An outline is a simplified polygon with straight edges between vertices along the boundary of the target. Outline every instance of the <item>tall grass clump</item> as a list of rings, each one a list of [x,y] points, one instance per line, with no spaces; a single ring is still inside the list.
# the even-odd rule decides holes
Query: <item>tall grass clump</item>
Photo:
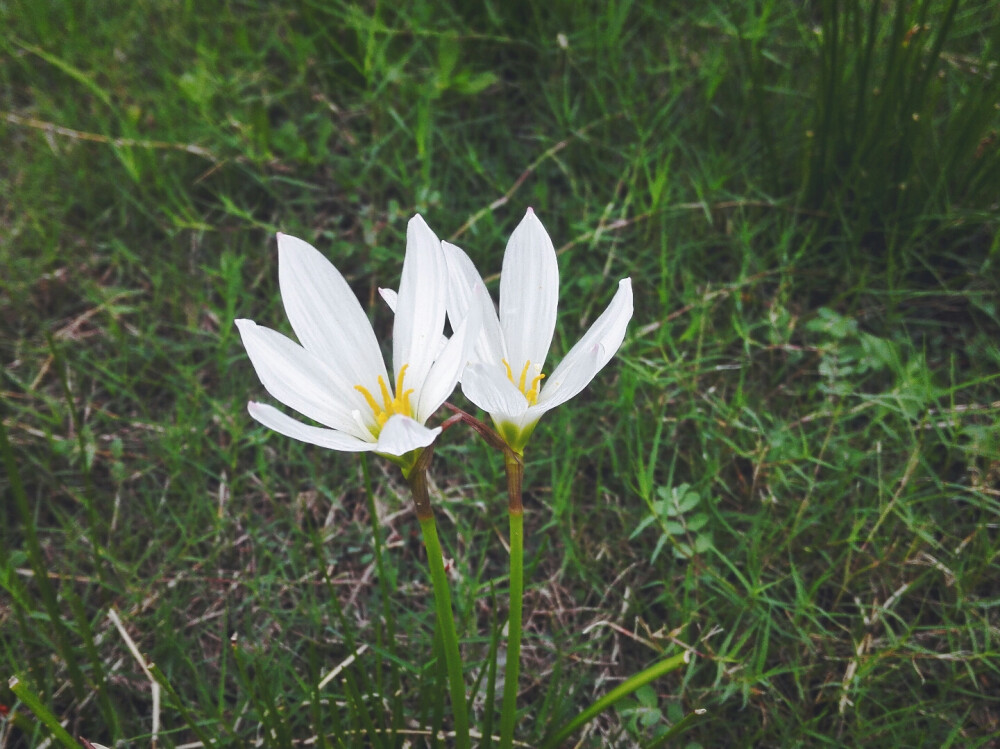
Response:
[[[959,19],[959,2],[936,3],[926,2],[893,4],[887,12],[876,3],[828,2],[821,5],[820,23],[814,30],[819,61],[815,117],[808,127],[803,196],[805,205],[848,215],[862,225],[875,222],[912,224],[918,218],[939,216],[957,205],[970,212],[988,209],[996,193],[997,148],[990,148],[1000,82],[995,63],[1000,34],[995,28],[976,29],[977,13],[966,10]]]

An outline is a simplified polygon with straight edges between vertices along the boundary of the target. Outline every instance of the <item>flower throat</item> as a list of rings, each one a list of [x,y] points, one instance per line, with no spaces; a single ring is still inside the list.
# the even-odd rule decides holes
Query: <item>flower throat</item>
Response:
[[[399,371],[395,388],[395,397],[390,392],[383,377],[379,374],[378,379],[382,404],[378,402],[368,389],[361,385],[354,386],[357,391],[361,393],[372,410],[379,429],[381,429],[392,415],[399,414],[412,418],[412,409],[409,398],[410,394],[415,391],[411,388],[404,390],[403,383],[408,364],[404,364]]]
[[[528,401],[529,406],[535,405],[539,394],[541,380],[546,376],[541,372],[533,378],[528,385],[527,378],[531,364],[530,360],[526,361],[518,379],[515,380],[513,373],[509,364],[505,358],[502,361],[506,369],[507,376],[511,383],[515,385]]]

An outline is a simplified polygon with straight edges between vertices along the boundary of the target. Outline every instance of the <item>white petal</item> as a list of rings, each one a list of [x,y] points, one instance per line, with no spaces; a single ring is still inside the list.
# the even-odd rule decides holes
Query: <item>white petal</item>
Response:
[[[553,377],[562,368],[574,366],[574,355],[588,351],[598,343],[604,348],[604,357],[597,365],[598,369],[602,368],[617,351],[623,341],[627,325],[633,315],[633,296],[630,277],[619,281],[618,290],[606,309],[591,326],[578,342],[567,354],[553,373]]]
[[[546,381],[548,385],[543,388],[535,405],[528,410],[535,421],[544,413],[567,401],[580,392],[592,381],[600,368],[599,363],[606,355],[603,345],[596,344],[585,350],[581,350],[576,353],[572,366],[557,368]]]
[[[392,312],[395,314],[398,302],[398,296],[395,290],[387,288],[379,288],[378,292]]]
[[[393,364],[397,378],[402,367],[407,364],[404,387],[421,392],[436,353],[439,340],[444,328],[447,291],[447,270],[440,242],[421,217],[417,214],[409,222],[407,230],[407,245],[402,272],[393,332]]]
[[[394,290],[387,288],[379,288],[378,290],[380,295],[393,313],[395,314],[398,302],[398,294]],[[449,339],[442,334],[439,338],[435,352],[435,359],[439,357],[443,351]]]
[[[369,320],[353,292],[341,274],[319,251],[300,239],[279,233],[277,237],[279,250],[279,283],[286,314],[301,344],[328,364],[354,385],[361,385],[374,393],[378,388],[377,377],[387,377],[380,349]]]
[[[481,287],[484,292],[478,296],[482,317],[482,329],[475,342],[475,355],[478,360],[485,363],[496,364],[507,358],[497,312],[471,259],[458,247],[447,242],[442,242],[449,272],[448,315],[452,327],[456,328],[469,312],[470,306],[475,303],[477,296],[473,291]]]
[[[623,341],[627,325],[633,315],[633,297],[630,278],[620,280],[618,290],[609,305],[576,345],[570,350],[556,369],[545,379],[536,405],[547,410],[565,402],[580,392],[613,357]]]
[[[253,418],[265,426],[287,437],[329,449],[348,452],[357,452],[372,451],[376,449],[376,443],[362,440],[354,436],[338,431],[307,425],[294,419],[266,404],[251,402],[248,406],[248,411]]]
[[[503,366],[473,364],[467,368],[462,376],[462,389],[464,394],[476,405],[486,411],[495,419],[515,419],[523,415],[528,406],[527,399],[507,377]]]
[[[351,414],[352,410],[364,407],[364,402],[359,394],[333,370],[307,350],[280,333],[257,325],[253,321],[242,319],[235,321],[252,364],[265,389],[276,399],[304,415],[330,427],[357,434],[359,430]]]
[[[542,368],[551,342],[556,320],[559,276],[555,251],[547,232],[530,208],[510,238],[504,256],[500,285],[500,323],[511,369],[519,373],[529,360],[534,367]]]
[[[413,450],[430,445],[441,431],[441,427],[430,429],[417,422],[405,416],[397,414],[390,417],[380,432],[375,452],[396,456],[400,456]]]
[[[434,413],[451,394],[468,363],[481,325],[481,305],[473,303],[469,312],[461,322],[454,334],[436,359],[425,381],[423,390],[415,394],[417,401],[415,417],[422,423]],[[485,294],[485,289],[480,282],[477,286],[478,293]]]

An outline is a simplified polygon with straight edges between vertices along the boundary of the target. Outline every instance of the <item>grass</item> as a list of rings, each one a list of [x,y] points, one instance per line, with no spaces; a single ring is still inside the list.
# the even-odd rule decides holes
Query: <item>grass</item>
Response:
[[[406,219],[416,211],[494,274],[505,238],[531,205],[559,247],[563,287],[555,349],[564,354],[610,299],[617,278],[633,277],[637,310],[620,356],[580,397],[545,416],[531,443],[526,473],[525,630],[518,738],[532,745],[655,659],[690,651],[691,662],[604,713],[582,734],[583,746],[657,746],[677,726],[690,746],[993,746],[1000,734],[997,534],[1000,476],[997,195],[1000,191],[999,18],[991,3],[925,0],[882,13],[880,4],[828,1],[806,9],[783,3],[662,6],[658,3],[364,4],[31,3],[0,7],[0,190],[2,420],[10,442],[0,533],[0,675],[18,677],[17,695],[0,685],[0,747],[40,746],[54,731],[40,704],[73,735],[114,747],[150,744],[155,681],[161,684],[158,747],[216,740],[225,745],[399,746],[451,725],[441,705],[429,584],[406,487],[391,466],[372,460],[370,503],[361,462],[270,435],[246,416],[245,401],[263,396],[231,322],[240,315],[281,327],[273,231],[311,240],[346,274],[386,339],[391,323],[374,292],[398,280]],[[434,461],[439,534],[454,567],[453,592],[471,686],[502,625],[506,567],[503,465],[469,434],[448,431]],[[112,609],[154,671],[145,673],[108,615]],[[472,705],[474,726],[487,721],[486,676]]]

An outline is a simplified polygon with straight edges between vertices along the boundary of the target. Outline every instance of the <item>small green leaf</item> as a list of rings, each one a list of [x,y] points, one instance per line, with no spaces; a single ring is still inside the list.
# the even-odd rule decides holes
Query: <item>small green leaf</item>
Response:
[[[702,513],[697,513],[686,519],[686,527],[689,532],[696,532],[702,529],[709,521],[709,515]]]
[[[658,540],[650,559],[651,563],[655,562],[667,541],[669,536],[665,534],[661,534],[660,538]]]
[[[634,694],[637,701],[645,707],[650,708],[656,707],[658,703],[658,698],[656,692],[651,686],[647,684],[636,690]]]
[[[672,521],[667,521],[664,526],[664,529],[667,534],[676,535],[684,534],[687,529],[683,523]]]
[[[467,71],[463,71],[452,80],[452,88],[459,93],[466,95],[475,95],[480,93],[487,88],[495,84],[499,81],[499,77],[495,73],[489,72],[485,72],[477,74],[471,74]]]
[[[713,547],[712,537],[709,535],[702,535],[695,538],[694,549],[696,553],[703,553],[709,550]]]

